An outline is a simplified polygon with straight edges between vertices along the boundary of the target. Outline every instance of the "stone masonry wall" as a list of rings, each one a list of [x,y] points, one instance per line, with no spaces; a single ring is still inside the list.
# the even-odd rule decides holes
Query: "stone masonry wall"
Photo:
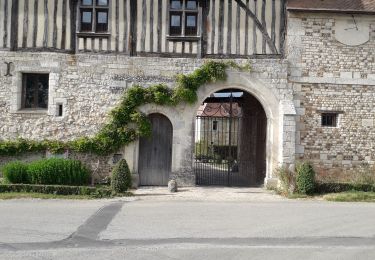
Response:
[[[289,85],[294,91],[294,100],[297,112],[296,123],[297,128],[296,137],[296,147],[297,159],[313,161],[321,178],[327,178],[333,175],[337,178],[355,169],[364,163],[372,165],[375,161],[374,152],[375,133],[374,129],[375,111],[375,18],[371,16],[355,16],[356,22],[369,27],[369,40],[363,44],[352,46],[337,41],[338,20],[351,21],[351,15],[323,14],[316,13],[310,14],[290,13],[288,21],[287,52],[289,64]],[[336,112],[338,116],[338,127],[321,127],[321,112]],[[351,39],[346,39],[349,43]]]
[[[6,65],[0,63],[0,138],[4,140],[13,139],[19,137],[36,140],[50,139],[69,140],[84,136],[93,136],[107,120],[109,111],[116,106],[125,90],[136,83],[146,87],[152,84],[163,83],[172,86],[176,75],[180,73],[189,73],[203,64],[204,60],[183,58],[133,57],[112,54],[100,55],[85,54],[73,55],[51,53],[5,52],[0,52],[0,59],[6,62],[11,62],[11,72],[13,76],[6,76]],[[249,61],[252,65],[252,72],[247,74],[263,82],[278,99],[292,102],[293,94],[287,85],[287,72],[286,61],[279,59],[262,59]],[[48,111],[32,111],[20,110],[22,73],[50,73]],[[111,156],[100,158],[90,155],[70,155],[70,157],[82,159],[90,165],[94,165],[99,160],[101,165],[100,172],[108,174],[112,166],[111,161]],[[191,171],[191,160],[189,165],[184,165],[174,174],[179,176]],[[186,112],[185,105],[181,105],[176,111],[180,111],[185,116],[182,120],[191,121],[190,111]],[[57,108],[59,104],[63,104],[63,117],[57,116]],[[236,61],[240,63],[249,62],[244,59]],[[187,139],[186,135],[175,138]],[[132,165],[137,165],[133,162],[128,162]],[[290,158],[290,154],[284,156]],[[189,127],[188,131],[193,131]]]

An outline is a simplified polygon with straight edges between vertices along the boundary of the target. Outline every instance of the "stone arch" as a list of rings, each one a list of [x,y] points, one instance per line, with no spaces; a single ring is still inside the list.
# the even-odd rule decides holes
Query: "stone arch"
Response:
[[[281,120],[280,115],[282,114],[282,110],[280,106],[280,100],[271,89],[267,87],[264,83],[257,79],[252,78],[248,75],[240,72],[233,72],[231,71],[227,73],[227,80],[224,82],[215,83],[206,85],[200,88],[197,93],[198,99],[197,103],[193,107],[190,120],[195,124],[195,113],[204,100],[209,96],[214,93],[221,90],[231,88],[242,90],[250,94],[260,102],[266,114],[267,120],[266,156],[266,174],[265,185],[272,179],[276,179],[273,173],[275,167],[277,167],[282,158],[282,137],[280,133],[280,128]]]

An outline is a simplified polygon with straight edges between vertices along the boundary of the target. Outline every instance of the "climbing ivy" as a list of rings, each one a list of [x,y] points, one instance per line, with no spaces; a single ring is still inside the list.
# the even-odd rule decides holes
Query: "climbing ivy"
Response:
[[[226,80],[226,68],[231,67],[243,71],[250,71],[250,64],[240,65],[232,61],[224,62],[208,61],[189,75],[179,74],[176,78],[176,87],[172,89],[164,84],[159,84],[146,88],[136,85],[128,89],[124,94],[118,106],[111,111],[109,121],[94,137],[84,137],[71,141],[65,142],[54,140],[37,141],[24,139],[20,138],[14,141],[0,141],[0,156],[7,156],[16,155],[27,152],[41,152],[47,150],[53,153],[60,153],[66,150],[69,150],[81,153],[94,153],[100,155],[107,155],[116,151],[134,141],[141,136],[149,136],[151,133],[151,124],[146,115],[140,113],[137,109],[142,105],[153,103],[162,106],[175,106],[180,103],[185,102],[191,104],[197,102],[197,91],[201,85]]]

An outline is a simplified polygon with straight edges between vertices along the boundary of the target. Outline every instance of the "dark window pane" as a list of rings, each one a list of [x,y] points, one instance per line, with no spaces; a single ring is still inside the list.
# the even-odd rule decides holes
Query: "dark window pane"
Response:
[[[99,32],[106,32],[108,29],[108,12],[106,11],[97,11],[97,18],[96,31]]]
[[[49,74],[23,74],[23,98],[22,102],[23,104],[23,108],[41,108],[46,109],[48,106],[48,88]]]
[[[92,19],[92,12],[88,11],[83,11],[82,14],[82,22],[85,23],[91,23]]]
[[[181,35],[182,31],[182,26],[181,22],[182,16],[181,14],[171,14],[170,25],[170,35]]]
[[[82,0],[82,5],[92,5],[92,3],[93,5],[92,0]]]
[[[181,25],[181,15],[172,15],[171,18],[171,26],[174,27],[180,27]]]
[[[106,25],[107,21],[107,12],[102,11],[98,11],[97,14],[97,23],[99,24],[103,24],[105,23]]]
[[[187,15],[186,18],[186,26],[189,27],[196,27],[196,16],[191,15]]]
[[[91,31],[92,29],[92,12],[90,11],[82,11],[81,14],[81,31]]]
[[[197,33],[197,15],[195,14],[186,14],[185,31],[185,35],[196,35]]]
[[[323,113],[322,116],[321,121],[322,119],[322,126],[335,127],[337,126],[337,114],[333,113]]]
[[[180,0],[171,0],[171,3],[170,8],[173,9],[182,9],[182,1]]]
[[[186,3],[186,8],[192,10],[198,9],[197,8],[197,1],[192,0],[188,0]]]
[[[108,4],[108,0],[97,0],[97,5],[102,6],[107,6]]]

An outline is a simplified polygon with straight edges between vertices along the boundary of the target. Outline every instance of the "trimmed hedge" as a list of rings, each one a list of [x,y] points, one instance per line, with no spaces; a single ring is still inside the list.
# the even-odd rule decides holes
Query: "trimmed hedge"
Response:
[[[366,184],[362,184],[342,183],[316,183],[315,190],[315,192],[320,194],[329,193],[337,193],[351,191],[375,192],[375,185]]]
[[[112,172],[111,181],[111,187],[113,191],[120,193],[126,192],[131,186],[131,174],[127,163],[125,159],[121,159],[116,165],[113,170]]]
[[[298,163],[296,166],[296,180],[297,192],[303,194],[313,194],[315,190],[315,172],[312,165],[310,163],[306,162],[301,162],[303,163]]]
[[[19,161],[15,161],[7,164],[2,167],[1,170],[6,181],[12,183],[29,183],[29,178],[27,172],[27,165],[24,163]]]
[[[90,183],[90,171],[80,161],[57,158],[51,158],[49,159],[44,159],[32,162],[28,164],[24,164],[20,162],[11,162],[5,165],[2,169],[6,181],[15,184],[19,183],[32,184],[59,185],[72,185],[76,186],[85,185]]]
[[[96,198],[101,198],[112,197],[112,193],[111,189],[82,186],[73,186],[51,185],[42,185],[20,184],[0,184],[0,193],[11,192],[31,192],[47,194],[64,195],[87,195],[92,196]]]
[[[55,158],[46,159],[33,162],[28,165],[27,173],[28,173],[31,184],[62,185],[82,185],[89,184],[90,180],[90,172],[80,161]]]

